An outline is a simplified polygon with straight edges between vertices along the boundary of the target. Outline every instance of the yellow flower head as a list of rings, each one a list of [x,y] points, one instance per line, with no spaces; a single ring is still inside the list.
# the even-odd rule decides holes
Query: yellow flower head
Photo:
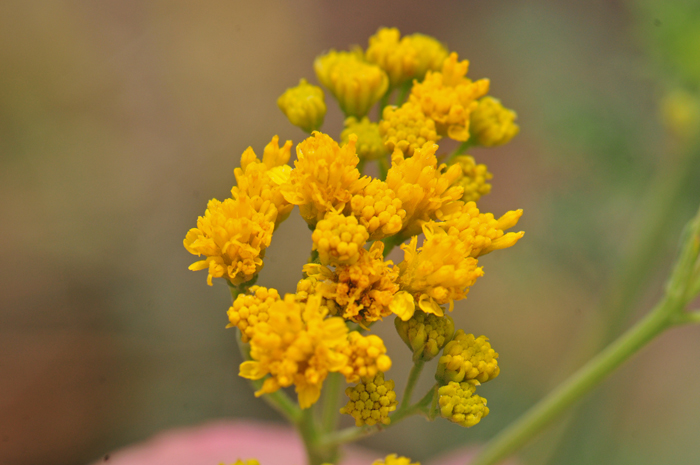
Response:
[[[260,465],[259,461],[255,459],[249,459],[245,461],[238,459],[233,465]],[[219,465],[225,465],[223,463]]]
[[[421,223],[435,218],[436,212],[444,206],[459,199],[462,195],[462,188],[453,184],[461,176],[461,170],[459,166],[454,165],[446,169],[442,166],[438,166],[435,153],[439,147],[435,144],[428,144],[422,148],[415,151],[412,157],[406,159],[400,150],[395,150],[392,156],[392,166],[388,172],[386,182],[390,189],[394,191],[402,203],[402,207],[407,213],[403,220],[402,237],[407,237],[421,233]]]
[[[473,381],[460,383],[452,382],[438,389],[438,404],[440,408],[441,416],[453,422],[465,427],[470,427],[479,423],[482,418],[487,416],[489,412],[486,399],[474,394],[478,382]]]
[[[420,106],[410,102],[407,102],[400,107],[390,106],[385,107],[382,119],[379,124],[379,132],[387,149],[392,152],[396,149],[401,150],[407,158],[412,156],[415,150],[423,147],[429,143],[438,141],[441,137],[437,134],[435,122],[423,113]]]
[[[292,124],[300,128],[308,133],[318,129],[322,126],[326,112],[326,108],[324,94],[320,87],[309,84],[306,80],[302,78],[298,86],[286,90],[279,98],[277,102],[278,106],[285,114]]]
[[[293,207],[283,196],[280,189],[280,184],[289,177],[292,168],[287,164],[289,160],[292,141],[287,141],[281,149],[278,144],[279,136],[274,136],[271,141],[265,148],[263,154],[263,161],[259,160],[251,147],[245,150],[241,157],[241,166],[233,170],[238,184],[231,189],[234,199],[242,195],[250,197],[255,208],[259,209],[264,202],[271,202],[278,211],[275,223],[275,228],[289,216]]]
[[[406,215],[406,211],[402,207],[401,199],[397,198],[396,194],[385,182],[378,179],[373,179],[361,192],[353,196],[350,203],[346,208],[346,214],[351,214],[359,219],[360,224],[366,227],[370,235],[370,240],[379,240],[397,233],[402,229]]]
[[[240,366],[240,376],[249,379],[257,380],[269,375],[255,396],[275,392],[281,387],[295,386],[301,408],[308,408],[318,400],[323,382],[329,372],[336,372],[347,366],[347,356],[342,352],[348,344],[347,339],[347,327],[342,319],[338,317],[325,318],[328,310],[320,305],[321,299],[317,297],[310,297],[306,304],[297,302],[293,294],[287,294],[284,299],[276,302],[268,309],[268,321],[257,324],[250,343],[252,360],[243,362]]]
[[[318,222],[312,235],[313,249],[318,251],[320,263],[324,265],[351,265],[356,263],[360,257],[360,253],[369,236],[365,227],[359,224],[357,219],[353,216],[345,216],[331,210],[322,220]]]
[[[348,359],[347,365],[340,370],[345,377],[348,383],[358,382],[363,378],[372,378],[390,369],[392,364],[391,360],[386,354],[386,348],[382,339],[375,335],[362,336],[358,331],[351,331],[348,336],[348,340],[349,344],[344,348],[344,352]]]
[[[420,462],[412,463],[410,458],[404,457],[398,457],[397,454],[392,454],[383,459],[379,459],[374,461],[372,465],[420,465]]]
[[[405,37],[401,40],[399,30],[395,28],[380,28],[377,33],[369,38],[369,45],[365,55],[368,62],[373,63],[381,67],[387,74],[392,88],[397,86],[407,81],[416,75],[418,64],[418,52],[412,43],[410,37]]]
[[[465,60],[459,63],[457,54],[453,52],[444,62],[441,72],[428,72],[423,82],[414,83],[409,100],[420,107],[425,115],[435,121],[438,134],[446,135],[455,140],[466,141],[469,137],[469,130],[470,114],[478,105],[477,100],[485,95],[489,89],[489,81],[484,79],[473,82],[466,78],[469,62]]]
[[[385,157],[388,153],[383,140],[379,132],[379,124],[371,122],[366,116],[359,120],[354,117],[348,117],[345,121],[345,128],[341,134],[341,142],[347,143],[351,134],[357,134],[357,153],[361,160],[373,160]]]
[[[197,227],[189,230],[184,241],[185,248],[191,253],[197,255],[204,255],[206,259],[195,262],[188,269],[193,270],[208,269],[208,284],[212,286],[212,277],[224,277],[234,285],[238,285],[254,278],[262,268],[265,251],[270,244],[277,214],[277,210],[270,201],[264,201],[260,206],[254,206],[253,202],[248,196],[242,195],[234,199],[227,199],[222,202],[215,199],[210,200],[204,216],[198,218]]]
[[[314,61],[314,69],[319,80],[335,97],[346,116],[354,116],[360,118],[366,115],[370,109],[384,94],[388,90],[389,79],[385,72],[378,66],[364,61],[362,51],[340,52],[333,50],[327,54],[320,56]]]
[[[321,282],[315,286],[315,292],[334,304],[329,306],[344,318],[360,324],[371,323],[391,314],[389,306],[395,293],[400,289],[397,283],[398,273],[391,261],[384,261],[383,256],[384,243],[376,241],[369,250],[361,249],[358,261],[350,265],[337,265],[334,272],[326,266],[315,264],[308,264],[303,267],[304,271],[309,277]]]
[[[315,131],[312,136],[297,145],[297,159],[288,181],[281,187],[285,200],[300,207],[300,213],[310,226],[314,226],[330,210],[342,211],[353,195],[359,193],[370,181],[369,177],[360,177],[360,172],[356,169],[359,159],[355,151],[356,136],[351,135],[347,144],[341,147],[329,136]]]
[[[468,381],[473,380],[484,383],[498,376],[500,372],[497,360],[499,355],[492,349],[485,335],[475,338],[473,334],[467,334],[462,330],[457,330],[453,340],[446,345],[442,355],[439,360],[435,379],[443,383]]]
[[[379,423],[386,425],[390,424],[389,413],[396,410],[397,403],[393,380],[384,380],[384,375],[380,372],[375,377],[371,377],[363,380],[354,387],[348,387],[345,392],[350,399],[345,407],[341,408],[340,413],[351,415],[355,420],[357,426],[369,425],[370,426]]]
[[[417,249],[417,236],[413,236],[410,243],[400,246],[404,251],[404,261],[398,265],[400,270],[399,281],[402,290],[396,294],[389,308],[405,322],[414,315],[416,304],[423,312],[443,316],[444,313],[440,305],[449,304],[449,310],[452,310],[454,301],[466,298],[469,289],[483,273],[482,267],[477,267],[478,261],[469,255],[468,249],[457,237],[449,235],[432,222],[424,224],[423,231],[426,237],[421,247]]]
[[[411,350],[414,354],[414,360],[421,360],[428,361],[434,358],[452,338],[455,330],[453,321],[450,317],[446,315],[442,317],[432,314],[428,314],[421,312],[416,312],[408,321],[404,321],[400,318],[395,318],[394,322],[399,335]]]
[[[517,117],[516,113],[512,110],[505,108],[498,99],[487,96],[478,101],[478,105],[472,112],[470,118],[470,131],[475,140],[478,145],[489,147],[491,146],[502,145],[510,141],[519,131],[519,127],[514,121]]]
[[[474,158],[468,155],[454,157],[451,161],[449,165],[458,165],[461,169],[461,175],[457,180],[455,184],[463,188],[464,190],[461,200],[466,202],[479,200],[482,196],[490,193],[492,185],[488,182],[493,176],[487,169],[486,164],[477,164]]]
[[[252,286],[246,294],[239,294],[227,313],[230,322],[227,328],[236,326],[241,332],[241,338],[243,342],[247,342],[252,338],[255,333],[255,328],[259,323],[267,321],[269,317],[268,311],[272,304],[280,300],[279,292],[272,288],[268,289],[260,286]]]
[[[442,221],[435,224],[452,236],[458,237],[467,247],[471,256],[475,258],[493,251],[511,247],[523,236],[524,232],[513,232],[504,234],[504,230],[508,229],[516,225],[522,214],[522,210],[509,211],[497,220],[491,213],[480,213],[474,201],[465,203],[455,203],[447,206],[440,211],[438,215]]]
[[[417,62],[414,77],[419,80],[423,79],[428,71],[437,71],[441,69],[444,62],[448,55],[448,51],[443,44],[434,38],[423,34],[416,33],[405,37],[410,40],[411,46],[416,52],[416,56]]]

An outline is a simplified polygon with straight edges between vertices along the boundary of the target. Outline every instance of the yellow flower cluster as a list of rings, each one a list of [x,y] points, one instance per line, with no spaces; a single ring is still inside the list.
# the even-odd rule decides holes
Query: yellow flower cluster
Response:
[[[407,157],[412,156],[416,149],[420,149],[430,142],[437,142],[441,138],[436,131],[435,122],[425,116],[420,107],[413,103],[408,102],[399,107],[388,106],[384,109],[379,127],[379,132],[387,149],[392,152],[396,149],[400,150]]]
[[[419,106],[425,115],[435,121],[438,133],[458,141],[466,141],[469,137],[470,113],[478,106],[477,100],[487,94],[489,89],[489,81],[485,79],[472,81],[466,77],[469,64],[467,60],[459,62],[457,54],[453,52],[444,62],[441,72],[428,72],[424,80],[413,85],[409,101]]]
[[[395,293],[400,289],[397,283],[398,273],[391,261],[384,261],[383,256],[384,245],[380,242],[374,242],[369,250],[359,249],[359,258],[355,264],[337,265],[334,271],[325,266],[317,264],[306,264],[303,272],[320,283],[315,285],[315,292],[324,298],[334,302],[333,309],[344,318],[364,325],[379,320],[391,314],[390,305]]]
[[[357,218],[353,216],[345,216],[339,213],[331,211],[322,220],[318,222],[312,235],[313,249],[318,251],[320,263],[324,265],[351,265],[356,263],[360,257],[360,253],[369,236],[365,227],[359,224]]]
[[[255,459],[249,459],[245,461],[244,461],[240,459],[233,464],[231,465],[260,465],[259,461]],[[219,465],[224,465],[223,463]]]
[[[507,109],[503,107],[499,100],[489,96],[483,98],[478,102],[478,106],[473,110],[470,116],[470,132],[475,138],[476,144],[488,147],[505,144],[511,140],[519,131],[519,126],[513,122],[517,117],[516,113],[512,110]]]
[[[489,413],[484,399],[474,394],[477,386],[499,375],[498,356],[484,336],[477,338],[456,328],[445,310],[453,311],[455,301],[463,300],[483,272],[480,256],[512,246],[523,236],[523,232],[505,232],[516,225],[523,211],[512,210],[499,217],[478,210],[475,201],[491,191],[491,172],[463,151],[471,145],[491,146],[504,144],[518,133],[515,113],[488,94],[490,81],[467,79],[468,64],[433,38],[417,34],[402,37],[397,29],[381,28],[370,38],[367,50],[332,51],[316,58],[313,66],[319,82],[331,92],[346,116],[339,142],[319,131],[326,112],[323,90],[303,80],[278,98],[278,105],[292,123],[312,134],[297,145],[294,167],[290,167],[291,140],[280,146],[276,135],[265,148],[260,159],[250,147],[242,155],[229,200],[210,200],[205,213],[183,239],[186,250],[203,258],[190,266],[192,270],[208,269],[208,284],[217,276],[227,280],[235,299],[228,311],[229,327],[237,327],[248,348],[239,376],[261,382],[257,396],[294,386],[302,409],[316,403],[329,372],[343,375],[347,383],[359,383],[346,391],[350,400],[341,412],[354,416],[357,425],[389,424],[389,413],[397,408],[393,381],[385,381],[384,374],[393,365],[381,337],[350,330],[358,325],[367,332],[374,323],[394,314],[396,330],[413,353],[414,363],[437,358],[438,401],[442,416],[464,426],[472,426]],[[276,289],[252,285],[261,270],[272,235],[296,205],[312,232],[312,254],[294,293],[282,298]],[[444,136],[464,143],[443,163],[437,162],[438,143]],[[392,455],[374,465],[412,465],[409,459]],[[398,265],[384,257],[399,244],[404,257]],[[366,116],[379,101],[378,122]],[[379,176],[363,176],[365,166]],[[386,105],[396,92],[396,106]]]
[[[293,206],[287,202],[281,194],[279,184],[288,177],[291,169],[287,163],[290,155],[291,141],[287,141],[281,149],[278,144],[278,137],[274,136],[272,140],[265,148],[262,161],[258,159],[252,148],[248,148],[241,157],[241,166],[233,171],[239,185],[232,187],[232,197],[221,202],[215,199],[210,200],[204,216],[198,218],[197,227],[190,229],[184,240],[184,246],[190,253],[207,257],[190,265],[189,270],[208,269],[207,283],[212,286],[212,278],[223,277],[233,285],[239,285],[252,280],[262,270],[265,251],[270,244],[273,231],[289,214]]]
[[[288,181],[281,186],[282,195],[290,203],[299,206],[300,213],[310,226],[314,226],[320,220],[331,210],[342,211],[354,195],[361,192],[370,181],[369,177],[362,177],[356,167],[359,161],[355,148],[357,136],[351,135],[347,144],[341,147],[329,136],[315,131],[312,136],[297,145],[297,159],[295,163],[295,169],[291,170]]]
[[[405,457],[398,457],[397,454],[392,454],[383,459],[375,460],[372,465],[420,465],[419,461],[414,463],[409,458]]]
[[[347,383],[357,382],[362,378],[373,377],[390,369],[392,364],[391,360],[386,354],[386,348],[382,339],[375,335],[363,336],[358,331],[354,331],[348,334],[348,344],[344,349],[344,354],[348,357],[347,364],[339,371],[345,376]]]
[[[326,318],[328,309],[320,305],[322,299],[312,296],[305,304],[297,302],[294,295],[288,294],[284,299],[274,303],[268,310],[268,321],[257,323],[250,343],[252,360],[244,361],[240,366],[240,376],[254,380],[261,379],[268,375],[256,396],[274,392],[283,387],[295,386],[301,408],[308,408],[318,400],[323,382],[329,373],[339,371],[347,365],[347,358],[342,352],[348,344],[347,339],[348,328],[340,317]]]
[[[396,87],[413,78],[422,79],[428,70],[438,70],[447,55],[447,51],[443,45],[433,38],[419,34],[410,35],[400,38],[400,32],[395,28],[380,28],[376,34],[369,39],[369,45],[365,55],[367,61],[377,64],[388,74],[391,87]]]
[[[465,380],[476,380],[483,383],[497,377],[500,372],[497,360],[499,355],[492,349],[485,335],[475,338],[473,334],[466,334],[461,330],[457,330],[453,340],[446,345],[438,363],[436,378],[444,383],[455,382],[461,382]]]
[[[354,387],[348,387],[345,392],[350,399],[345,407],[341,408],[340,413],[351,415],[355,420],[356,426],[373,425],[380,423],[386,425],[390,424],[389,413],[395,410],[398,403],[396,399],[396,394],[394,390],[394,380],[384,380],[384,373],[379,373],[375,376],[364,379]]]
[[[458,165],[461,169],[461,175],[454,184],[463,188],[463,193],[460,200],[467,202],[472,201],[476,201],[486,194],[490,193],[492,186],[487,182],[493,178],[491,173],[487,171],[486,164],[477,164],[474,158],[467,155],[454,157],[450,162],[450,164]]]
[[[252,286],[249,290],[249,294],[239,294],[227,313],[230,322],[227,328],[236,327],[241,331],[241,338],[243,342],[248,342],[254,335],[257,324],[269,320],[269,308],[276,302],[280,300],[279,293],[274,289],[269,289],[259,286]]]
[[[400,150],[393,151],[392,160],[392,166],[388,172],[386,182],[389,188],[394,191],[406,213],[403,222],[401,237],[409,237],[420,233],[422,223],[435,218],[436,212],[450,203],[459,199],[462,195],[462,188],[454,184],[461,174],[460,166],[453,165],[445,170],[443,166],[438,166],[435,154],[438,148],[437,144],[428,144],[415,151],[412,157],[406,159]]]
[[[347,117],[344,123],[345,128],[341,134],[341,143],[348,143],[350,134],[355,134],[357,138],[356,148],[359,158],[363,160],[375,160],[385,157],[388,153],[384,145],[384,141],[380,133],[379,124],[370,121],[366,116],[360,119],[353,117]]]
[[[479,396],[474,394],[476,387],[479,383],[474,380],[462,383],[450,382],[446,386],[441,386],[438,390],[438,404],[440,408],[441,416],[453,422],[465,427],[470,427],[476,425],[484,417],[488,415],[490,409],[486,406],[487,400]]]
[[[395,324],[398,334],[411,350],[414,354],[414,360],[421,360],[428,361],[434,358],[453,337],[455,329],[453,320],[448,316],[439,317],[433,314],[428,314],[421,312],[416,312],[408,321],[404,321],[400,318],[395,318]]]
[[[387,90],[389,85],[389,78],[380,67],[365,61],[361,50],[350,52],[338,52],[334,50],[327,54],[319,57],[314,61],[314,68],[318,79],[335,97],[346,116],[354,116],[360,118],[366,115],[369,110],[384,94]]]
[[[370,240],[379,240],[397,233],[402,229],[407,212],[402,207],[402,201],[397,196],[395,191],[389,187],[387,183],[379,179],[373,179],[362,191],[352,197],[349,208],[349,213],[358,218],[361,224],[366,227],[370,235]]]
[[[291,123],[308,133],[318,129],[322,126],[326,112],[325,98],[321,88],[310,84],[305,79],[301,79],[298,86],[288,89],[279,98],[277,102],[279,107],[285,114]]]

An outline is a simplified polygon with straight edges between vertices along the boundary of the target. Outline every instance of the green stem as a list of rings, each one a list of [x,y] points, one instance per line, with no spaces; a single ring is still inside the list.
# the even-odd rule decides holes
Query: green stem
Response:
[[[688,312],[682,313],[673,320],[674,324],[680,325],[687,324],[696,324],[700,323],[700,310],[695,310]]]
[[[406,408],[410,404],[410,400],[417,381],[418,381],[425,362],[422,360],[417,360],[414,364],[410,372],[406,387],[404,391],[399,410]]]
[[[308,460],[308,465],[321,465],[325,463],[337,463],[339,452],[337,445],[321,444],[319,440],[320,437],[318,427],[315,421],[312,408],[302,410],[301,420],[298,424],[298,429],[306,449]]]
[[[396,106],[400,106],[405,102],[406,98],[412,87],[412,81],[408,81],[400,86],[397,99],[396,102]]]
[[[340,373],[330,373],[325,381],[323,391],[323,402],[321,416],[322,427],[324,431],[333,431],[336,429],[339,412],[339,404],[343,378]]]
[[[472,146],[471,142],[468,140],[466,141],[461,143],[448,157],[446,163],[449,163],[455,157],[462,154],[466,153],[467,150]]]
[[[382,426],[376,425],[371,426],[351,427],[329,433],[324,436],[319,442],[320,445],[325,446],[333,446],[356,441],[362,438],[383,430]]]
[[[383,157],[378,159],[379,179],[380,179],[384,181],[386,180],[389,168],[389,158],[386,156]]]
[[[507,457],[527,442],[562,412],[591,390],[606,377],[641,348],[664,330],[670,326],[671,322],[670,314],[677,309],[678,302],[674,299],[664,299],[655,309],[601,353],[586,364],[567,380],[487,444],[471,465],[487,465],[494,464]]]
[[[385,107],[388,105],[389,99],[391,95],[393,92],[393,88],[391,88],[387,90],[387,92],[380,98],[379,103],[379,108],[378,119],[382,119],[383,112]]]

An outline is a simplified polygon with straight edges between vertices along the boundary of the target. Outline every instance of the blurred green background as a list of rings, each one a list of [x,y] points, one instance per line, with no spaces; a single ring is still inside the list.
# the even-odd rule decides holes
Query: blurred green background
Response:
[[[661,292],[683,226],[700,202],[698,150],[689,149],[665,130],[659,119],[660,100],[671,90],[700,91],[700,3],[696,1],[533,1],[333,2],[329,1],[191,2],[102,1],[8,2],[0,3],[0,397],[0,464],[80,464],[169,428],[220,418],[251,418],[281,421],[236,375],[239,362],[233,330],[224,330],[230,297],[223,282],[208,288],[205,273],[186,270],[195,258],[186,252],[181,241],[211,197],[228,197],[241,152],[250,145],[259,153],[274,133],[298,143],[305,135],[289,124],[276,105],[277,96],[304,76],[315,82],[311,62],[320,52],[366,42],[380,25],[433,35],[471,62],[470,77],[490,77],[492,93],[518,112],[522,132],[508,146],[470,152],[494,173],[493,192],[479,203],[482,211],[526,210],[520,224],[527,236],[514,248],[482,258],[486,274],[453,313],[459,328],[488,336],[501,355],[502,376],[480,389],[492,412],[479,426],[465,430],[442,420],[430,424],[416,417],[363,442],[365,446],[422,460],[461,445],[482,443],[522,413],[652,305]],[[607,380],[600,389],[524,450],[520,457],[527,464],[700,464],[700,329],[689,327],[668,332]],[[307,226],[294,214],[275,234],[259,283],[292,292],[311,245]],[[401,389],[409,370],[409,353],[387,322],[377,328],[395,362],[391,374]],[[651,224],[663,225],[650,234],[644,218],[660,198],[671,202]],[[343,121],[332,103],[324,130],[337,138]],[[635,248],[647,251],[637,261],[626,258]],[[430,365],[419,389],[431,386]],[[632,294],[610,291],[622,283]]]

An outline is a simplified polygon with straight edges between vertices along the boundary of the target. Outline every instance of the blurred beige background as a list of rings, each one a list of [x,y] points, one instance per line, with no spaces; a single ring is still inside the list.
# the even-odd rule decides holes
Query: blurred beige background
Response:
[[[211,197],[228,197],[241,152],[250,145],[259,153],[274,133],[298,143],[305,135],[289,124],[276,105],[277,96],[304,76],[315,82],[311,61],[324,50],[362,44],[382,25],[433,35],[471,62],[470,77],[490,77],[493,93],[518,112],[522,133],[507,147],[471,152],[494,173],[493,191],[479,206],[498,215],[515,208],[526,209],[520,224],[527,234],[515,248],[483,258],[486,274],[454,313],[459,327],[488,336],[501,355],[502,376],[482,389],[492,412],[479,426],[467,430],[439,420],[432,424],[414,418],[364,442],[366,446],[423,460],[449,448],[487,440],[582,363],[602,340],[612,315],[598,310],[647,204],[644,195],[660,168],[675,163],[672,146],[657,118],[659,97],[671,87],[700,88],[700,13],[694,2],[534,1],[335,2],[331,1],[189,2],[102,1],[2,2],[0,11],[0,464],[81,464],[167,428],[235,417],[280,421],[236,375],[239,359],[232,330],[224,330],[230,297],[224,284],[207,287],[205,273],[186,270],[194,258],[183,249],[182,240]],[[587,403],[523,451],[525,463],[700,464],[697,433],[700,428],[700,340],[697,326],[667,333],[609,379]],[[620,330],[655,302],[673,256],[680,228],[700,202],[700,170],[697,162],[649,258],[653,264],[639,282],[634,314],[622,317]],[[292,292],[311,245],[306,225],[294,214],[275,234],[259,283]],[[395,365],[390,373],[401,389],[408,372],[408,354],[388,321],[377,332],[386,339]],[[342,125],[339,110],[331,103],[324,130],[337,138]],[[428,367],[422,388],[431,385]]]

